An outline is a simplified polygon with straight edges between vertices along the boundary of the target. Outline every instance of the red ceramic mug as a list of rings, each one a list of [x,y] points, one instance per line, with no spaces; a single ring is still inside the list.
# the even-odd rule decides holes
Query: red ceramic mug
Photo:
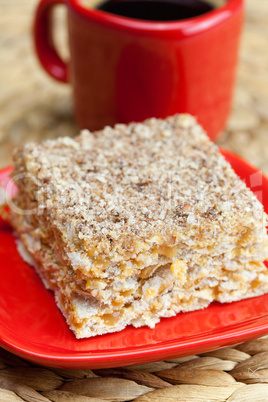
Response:
[[[79,127],[93,130],[119,122],[141,121],[148,117],[164,117],[180,112],[187,112],[196,116],[199,121],[207,131],[211,139],[215,139],[224,127],[230,110],[238,55],[239,41],[243,17],[243,0],[226,0],[225,4],[201,16],[179,21],[158,22],[132,19],[85,7],[80,0],[41,0],[35,14],[34,33],[35,45],[38,57],[45,70],[54,78],[62,82],[70,82],[73,87],[75,115]],[[68,7],[70,60],[67,65],[58,54],[53,41],[51,18],[53,7],[58,4],[64,4]]]

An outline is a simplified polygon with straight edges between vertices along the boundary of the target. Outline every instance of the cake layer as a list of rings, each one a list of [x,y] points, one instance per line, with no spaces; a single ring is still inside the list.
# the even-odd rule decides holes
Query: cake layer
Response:
[[[254,271],[246,269],[247,267],[239,273],[227,273],[220,278],[216,278],[210,276],[195,284],[190,285],[185,288],[181,285],[181,281],[175,282],[174,286],[158,296],[153,296],[146,300],[143,298],[132,303],[124,307],[119,311],[111,310],[105,308],[94,299],[85,298],[76,294],[69,294],[65,296],[64,292],[56,291],[56,300],[58,305],[66,319],[70,327],[75,334],[77,338],[89,337],[106,333],[115,332],[122,330],[128,325],[132,325],[136,327],[146,325],[152,328],[159,322],[161,317],[170,317],[175,315],[180,312],[186,312],[206,308],[212,301],[218,301],[222,303],[231,302],[261,295],[268,292],[268,272],[267,267],[263,264],[259,264]]]
[[[143,266],[142,270],[137,270],[129,264],[131,275],[124,277],[110,275],[104,279],[85,275],[78,270],[74,270],[71,265],[58,260],[57,256],[49,242],[49,238],[40,237],[40,228],[33,228],[35,220],[28,216],[26,222],[25,218],[16,221],[16,231],[31,257],[36,263],[39,271],[48,288],[57,289],[61,283],[72,292],[78,293],[87,297],[92,296],[104,304],[114,306],[121,307],[142,296],[145,284],[152,282],[166,265],[167,287],[177,279],[189,278],[189,273],[195,273],[195,278],[203,278],[212,274],[217,276],[217,271],[220,275],[222,270],[239,272],[244,269],[243,265],[248,264],[248,270],[255,269],[256,262],[262,262],[267,254],[267,247],[262,236],[260,240],[252,235],[249,240],[259,240],[259,243],[245,243],[245,236],[233,237],[231,243],[222,245],[221,242],[212,252],[200,247],[197,242],[195,249],[182,245],[177,253],[170,254],[169,258],[165,256],[158,260],[156,265]],[[120,270],[115,265],[114,270]]]
[[[54,290],[56,301],[70,327],[78,339],[122,330],[128,325],[133,325],[137,327],[145,325],[152,327],[163,317],[170,317],[180,312],[186,312],[205,308],[214,300],[222,303],[231,302],[257,296],[268,292],[268,269],[263,263],[240,263],[231,260],[226,264],[220,267],[211,266],[205,271],[200,267],[189,267],[186,272],[178,277],[174,277],[169,264],[159,268],[151,278],[145,282],[136,297],[129,302],[125,301],[123,305],[113,303],[112,297],[109,303],[105,304],[86,292],[79,291],[68,275],[65,276],[65,280],[58,280],[52,284],[48,275],[49,270],[45,270],[39,259],[30,260],[24,250],[20,248],[23,258],[29,263],[34,265],[41,277],[46,287]]]

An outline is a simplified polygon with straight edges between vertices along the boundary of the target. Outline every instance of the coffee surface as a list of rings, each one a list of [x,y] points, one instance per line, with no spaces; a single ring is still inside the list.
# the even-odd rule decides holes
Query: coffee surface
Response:
[[[100,4],[97,8],[103,11],[125,17],[143,20],[156,21],[169,21],[184,20],[202,15],[214,9],[213,5],[206,1],[200,0],[164,0],[166,1],[158,0],[109,0]]]

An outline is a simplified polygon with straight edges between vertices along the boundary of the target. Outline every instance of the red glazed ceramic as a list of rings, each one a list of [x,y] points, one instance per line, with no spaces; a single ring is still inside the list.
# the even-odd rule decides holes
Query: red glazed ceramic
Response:
[[[98,10],[84,7],[81,0],[41,0],[36,11],[34,26],[34,36],[36,51],[42,65],[51,76],[62,82],[71,82],[73,89],[75,113],[78,124],[81,128],[97,129],[120,122],[141,121],[148,117],[164,117],[180,112],[187,112],[196,116],[211,138],[215,139],[224,127],[230,110],[238,54],[239,40],[243,17],[243,0],[226,0],[225,5],[200,16],[179,21],[160,22],[140,20],[123,17]],[[53,8],[58,4],[64,4],[68,7],[69,25],[70,60],[67,65],[60,57],[54,45],[51,18]]]
[[[56,305],[52,292],[46,290],[34,269],[23,261],[17,251],[14,237],[10,226],[0,218],[0,296],[0,346],[20,356],[36,363],[59,367],[74,368],[105,368],[145,363],[177,357],[200,353],[242,342],[268,334],[268,294],[261,296],[228,304],[213,303],[203,310],[177,314],[175,317],[161,319],[154,329],[146,327],[136,328],[129,326],[121,332],[102,335],[86,339],[77,340],[69,329],[65,320]],[[268,212],[268,180],[259,172],[234,154],[224,150],[223,154],[231,164],[235,171],[246,183],[263,203],[265,211]],[[13,187],[6,184],[10,182],[9,174],[12,169],[8,168],[0,171],[0,182],[2,187],[9,191]]]

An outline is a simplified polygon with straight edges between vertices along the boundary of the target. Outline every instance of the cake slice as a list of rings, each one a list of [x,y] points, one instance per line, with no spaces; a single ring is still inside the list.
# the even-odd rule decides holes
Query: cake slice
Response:
[[[77,339],[121,330],[128,325],[153,327],[163,317],[206,307],[213,301],[229,302],[259,295],[268,292],[268,273],[263,261],[268,257],[268,243],[265,225],[266,217],[261,204],[234,171],[191,115],[175,115],[164,120],[152,118],[142,123],[121,124],[92,133],[85,129],[77,138],[59,138],[38,144],[30,143],[15,151],[13,177],[19,189],[13,200],[10,218],[19,238],[46,286],[54,291],[57,303]]]

